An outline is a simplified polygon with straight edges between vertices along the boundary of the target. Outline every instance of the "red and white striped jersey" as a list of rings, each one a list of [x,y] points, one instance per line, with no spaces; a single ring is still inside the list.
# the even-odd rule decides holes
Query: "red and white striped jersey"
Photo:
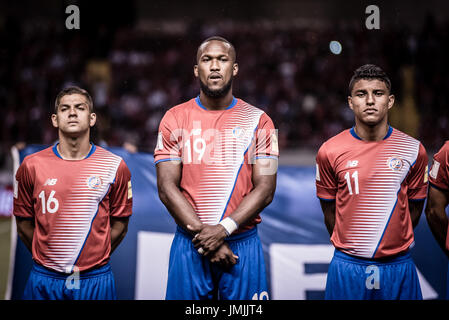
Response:
[[[414,240],[413,228],[410,216],[408,200],[425,200],[427,190],[427,155],[424,147],[419,141],[390,126],[387,136],[381,141],[365,141],[358,137],[353,128],[344,131],[325,142],[319,150],[316,159],[316,182],[317,196],[322,200],[336,201],[336,220],[331,240],[335,247],[349,254],[366,258],[377,258],[394,255],[407,250]]]
[[[63,160],[54,146],[28,156],[23,161],[16,174],[16,185],[14,197],[14,216],[34,219],[35,225],[32,247],[32,256],[36,262],[46,267],[59,272],[71,273],[75,266],[82,271],[106,264],[109,259],[111,247],[110,228],[110,216],[117,217],[126,217],[132,214],[131,173],[122,158],[100,147],[93,145],[88,156],[81,160]]]
[[[199,97],[169,109],[166,113],[160,123],[158,140],[154,154],[155,163],[172,160],[182,160],[182,176],[180,184],[181,191],[192,206],[202,222],[213,225],[218,223],[234,211],[243,199],[253,188],[252,179],[252,165],[256,159],[264,157],[278,159],[278,151],[277,134],[272,121],[265,112],[239,99],[234,98],[230,106],[224,110],[208,110],[202,106]],[[261,220],[259,215],[247,226],[238,231],[250,229]]]
[[[433,160],[431,168],[429,172],[429,182],[431,186],[436,188],[446,193],[449,191],[449,141],[446,141],[437,153],[433,156]],[[446,249],[449,249],[449,236],[446,239]]]

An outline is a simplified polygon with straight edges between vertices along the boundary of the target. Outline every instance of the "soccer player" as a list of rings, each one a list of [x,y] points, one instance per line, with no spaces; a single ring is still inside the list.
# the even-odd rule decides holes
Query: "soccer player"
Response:
[[[316,159],[316,188],[323,212],[326,226],[336,249],[328,271],[325,295],[325,299],[423,299],[416,270],[408,249],[414,244],[413,228],[418,224],[426,196],[427,188],[427,155],[424,147],[419,141],[388,125],[388,110],[394,105],[394,97],[391,93],[391,82],[383,70],[376,65],[366,64],[355,70],[349,85],[348,103],[355,115],[355,126],[342,132],[328,140],[320,147]]]
[[[158,139],[154,155],[157,172],[158,189],[160,198],[178,225],[170,253],[166,299],[229,299],[233,300],[248,299],[268,299],[265,267],[263,253],[256,226],[261,220],[259,213],[272,201],[275,190],[278,153],[277,134],[272,121],[265,112],[232,95],[232,82],[238,71],[235,49],[229,41],[220,37],[212,37],[205,40],[197,49],[197,63],[194,67],[194,74],[200,85],[200,94],[195,98],[169,109],[161,120]]]
[[[448,220],[445,209],[449,203],[449,141],[446,141],[439,151],[433,156],[433,161],[429,175],[429,185],[428,196],[426,208],[426,217],[430,228],[439,245],[447,257],[449,257],[449,240],[447,236],[448,230]],[[449,285],[447,288],[447,297],[449,297]]]
[[[95,125],[96,119],[91,98],[88,92],[78,87],[68,87],[60,92],[56,98],[54,114],[50,117],[53,125],[58,131],[59,141],[53,146],[26,157],[17,171],[14,198],[14,215],[16,216],[18,235],[32,253],[33,265],[23,296],[24,299],[53,299],[57,300],[82,299],[116,299],[114,279],[109,262],[110,255],[123,239],[127,231],[128,220],[132,212],[131,173],[122,158],[90,142],[90,128]]]

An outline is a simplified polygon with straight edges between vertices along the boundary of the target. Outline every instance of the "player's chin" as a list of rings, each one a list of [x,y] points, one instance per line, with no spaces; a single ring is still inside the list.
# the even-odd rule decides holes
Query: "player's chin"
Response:
[[[70,127],[59,128],[61,129],[59,130],[67,136],[75,137],[83,134],[89,130],[89,128],[87,128],[76,126],[68,126]]]
[[[222,91],[223,87],[224,89],[224,84],[220,82],[220,83],[213,82],[215,83],[208,83],[208,85],[207,87],[210,92],[218,92]]]
[[[382,122],[382,120],[383,118],[376,115],[371,115],[363,118],[362,121],[365,125],[370,126],[375,126]]]

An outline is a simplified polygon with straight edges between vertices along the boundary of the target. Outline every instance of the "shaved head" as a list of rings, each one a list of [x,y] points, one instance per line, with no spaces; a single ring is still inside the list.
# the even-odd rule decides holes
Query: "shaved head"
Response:
[[[237,61],[236,60],[236,52],[234,46],[229,41],[222,37],[218,36],[212,36],[203,41],[198,48],[197,53],[197,62],[198,62],[205,47],[209,42],[214,41],[219,41],[224,43],[229,49],[229,55],[233,62]]]

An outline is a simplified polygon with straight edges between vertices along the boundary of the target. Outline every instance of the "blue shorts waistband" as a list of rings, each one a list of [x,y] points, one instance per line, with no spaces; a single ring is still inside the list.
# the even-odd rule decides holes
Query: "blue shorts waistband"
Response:
[[[64,273],[52,270],[41,265],[33,261],[33,263],[32,270],[41,274],[51,277],[61,279],[65,279],[72,274],[70,273]],[[100,275],[111,271],[111,267],[109,261],[108,263],[100,267],[80,272],[79,271],[79,275],[80,279],[83,279],[92,277]]]
[[[250,238],[257,235],[257,226],[256,226],[251,229],[237,234],[235,234],[225,238],[225,241],[237,241],[245,239]],[[190,238],[194,237],[188,232],[186,230],[179,226],[177,226],[177,232],[178,232]]]
[[[355,263],[366,265],[373,265],[392,264],[404,262],[411,259],[411,255],[409,251],[406,251],[393,256],[377,259],[359,257],[348,254],[341,251],[335,248],[334,254],[334,258],[349,261]]]

